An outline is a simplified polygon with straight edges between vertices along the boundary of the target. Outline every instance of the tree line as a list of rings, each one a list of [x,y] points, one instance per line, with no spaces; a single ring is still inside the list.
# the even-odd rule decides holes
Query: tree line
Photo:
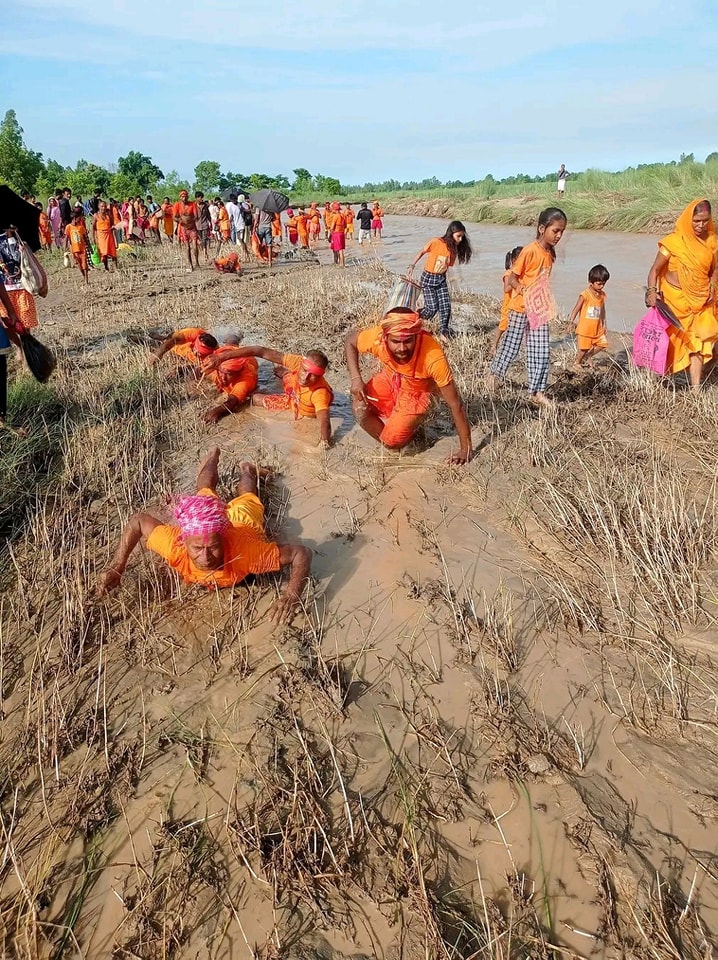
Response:
[[[63,165],[51,159],[44,160],[42,154],[28,148],[14,110],[9,109],[0,124],[0,181],[20,193],[26,191],[43,200],[62,187],[69,187],[76,196],[89,197],[98,188],[104,196],[123,200],[131,196],[151,194],[175,196],[183,189],[200,190],[209,196],[235,188],[246,193],[265,188],[272,188],[301,199],[318,196],[322,198],[400,192],[420,192],[460,188],[480,188],[485,196],[491,196],[499,185],[516,186],[549,182],[556,180],[556,171],[538,175],[517,174],[497,180],[489,173],[483,179],[440,181],[436,176],[417,181],[400,181],[396,179],[344,186],[337,178],[311,173],[305,168],[293,169],[293,180],[283,174],[243,173],[222,170],[219,161],[205,160],[195,165],[193,182],[183,179],[173,170],[165,174],[146,154],[133,150],[106,168],[82,159],[73,167]],[[679,160],[666,163],[640,164],[625,171],[663,171],[696,163],[694,155],[682,153]],[[718,151],[706,156],[705,164],[718,165]]]

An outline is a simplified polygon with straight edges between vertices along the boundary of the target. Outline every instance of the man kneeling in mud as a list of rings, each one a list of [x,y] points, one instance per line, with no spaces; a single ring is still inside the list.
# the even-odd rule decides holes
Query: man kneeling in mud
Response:
[[[110,566],[101,575],[99,587],[100,596],[118,586],[131,553],[142,538],[148,548],[163,557],[185,582],[201,584],[211,589],[229,587],[239,583],[249,574],[266,574],[289,565],[289,581],[269,613],[275,623],[290,623],[295,613],[310,573],[311,551],[301,544],[278,544],[267,540],[263,530],[264,508],[258,497],[258,474],[254,465],[245,461],[240,464],[241,478],[235,498],[225,505],[217,496],[219,448],[214,447],[208,453],[200,467],[196,483],[197,495],[179,497],[174,512],[177,525],[164,524],[148,513],[136,513],[127,523]]]

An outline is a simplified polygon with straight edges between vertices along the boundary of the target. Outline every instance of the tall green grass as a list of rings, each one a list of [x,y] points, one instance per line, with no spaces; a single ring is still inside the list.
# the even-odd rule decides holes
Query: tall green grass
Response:
[[[573,227],[634,232],[663,228],[692,200],[700,197],[718,201],[718,159],[702,163],[687,159],[676,163],[647,165],[615,172],[590,169],[569,178],[565,195],[561,202]],[[504,183],[488,178],[469,186],[378,192],[362,189],[339,199],[356,203],[378,199],[389,214],[414,213],[429,215],[436,212],[430,205],[442,205],[440,216],[453,216],[471,221],[516,224],[533,224],[540,210],[557,201],[556,182]],[[328,199],[317,195],[295,199],[295,202]]]

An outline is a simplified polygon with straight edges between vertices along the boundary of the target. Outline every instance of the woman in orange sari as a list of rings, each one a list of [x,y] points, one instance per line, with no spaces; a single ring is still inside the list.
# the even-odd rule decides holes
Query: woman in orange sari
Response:
[[[715,296],[718,279],[718,246],[709,200],[693,200],[678,218],[673,233],[659,241],[659,250],[648,276],[645,303],[652,308],[660,296],[683,326],[682,331],[670,324],[667,330],[670,341],[668,357],[669,369],[673,374],[688,369],[692,391],[698,392],[706,364],[716,359],[718,351],[718,319],[715,308]]]
[[[166,238],[172,244],[175,228],[174,221],[173,208],[169,197],[165,197],[161,207],[163,231]]]

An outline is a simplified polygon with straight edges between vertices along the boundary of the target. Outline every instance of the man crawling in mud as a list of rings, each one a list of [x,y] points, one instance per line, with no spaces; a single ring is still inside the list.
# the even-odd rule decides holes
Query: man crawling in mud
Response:
[[[473,456],[470,426],[449,365],[441,345],[424,327],[420,316],[409,308],[399,307],[386,313],[379,325],[366,330],[349,332],[345,341],[346,360],[351,378],[350,386],[354,412],[358,425],[389,449],[401,449],[409,444],[417,430],[428,414],[432,395],[439,393],[449,407],[459,436],[460,450],[449,458],[451,463],[462,464],[469,462]],[[382,362],[382,370],[365,383],[359,367],[359,356],[366,353],[374,355]]]
[[[186,583],[197,583],[211,589],[229,587],[239,583],[249,574],[266,574],[289,566],[289,579],[283,591],[271,608],[270,619],[277,623],[289,623],[294,617],[310,572],[311,550],[302,544],[278,544],[267,540],[264,531],[264,508],[258,496],[258,471],[253,464],[245,461],[240,464],[241,477],[236,496],[226,505],[217,496],[219,448],[213,447],[207,454],[200,467],[196,482],[197,494],[177,499],[174,512],[177,525],[164,524],[149,513],[136,513],[127,524],[110,565],[100,577],[99,595],[118,587],[130,556],[141,539],[147,548],[163,557]]]

